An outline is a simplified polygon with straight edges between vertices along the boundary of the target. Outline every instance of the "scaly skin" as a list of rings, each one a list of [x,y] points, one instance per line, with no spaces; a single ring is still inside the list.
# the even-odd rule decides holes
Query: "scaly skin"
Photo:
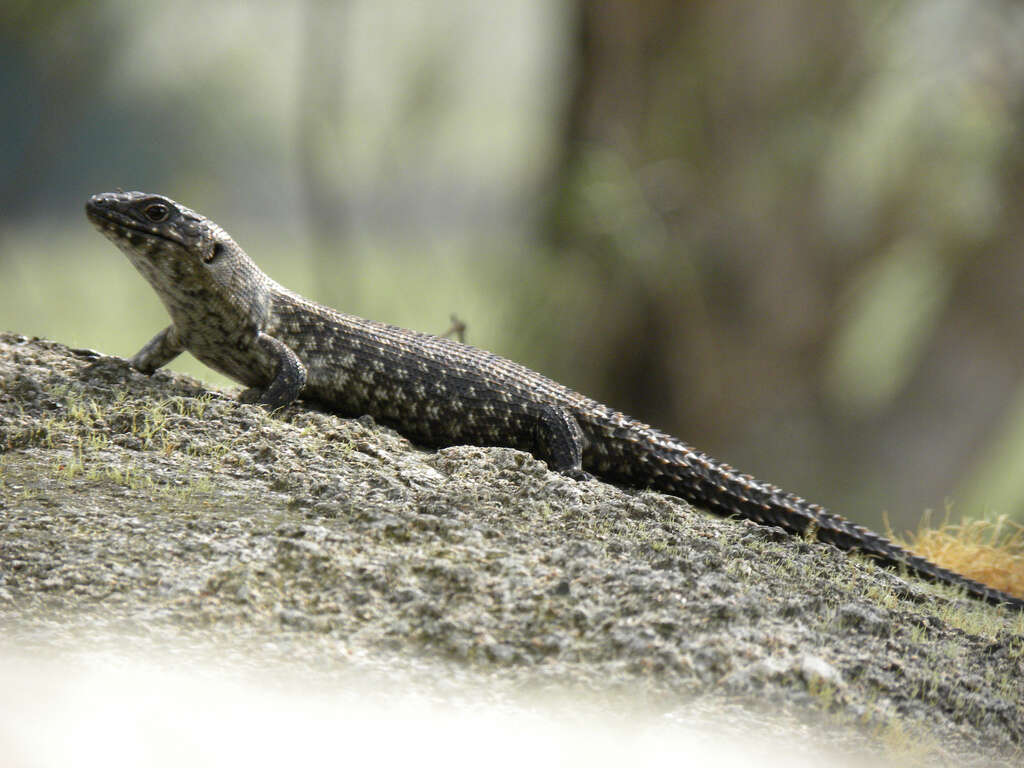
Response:
[[[347,315],[307,300],[269,279],[219,225],[167,198],[135,191],[95,195],[85,204],[88,218],[127,255],[163,301],[173,321],[130,360],[134,368],[149,374],[186,350],[209,366],[256,390],[260,403],[273,409],[302,398],[343,416],[371,415],[421,444],[434,447],[461,444],[512,447],[530,452],[555,469],[580,478],[588,473],[627,486],[661,490],[723,515],[737,515],[799,535],[813,530],[818,539],[870,555],[886,566],[903,566],[929,580],[953,584],[986,601],[1024,609],[1024,602],[911,554],[881,536],[828,511],[713,460],[676,439],[582,395],[516,363],[468,345]]]

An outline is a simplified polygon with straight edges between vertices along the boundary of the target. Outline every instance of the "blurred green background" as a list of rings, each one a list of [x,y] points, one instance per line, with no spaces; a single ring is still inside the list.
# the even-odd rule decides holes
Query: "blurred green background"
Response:
[[[886,511],[898,531],[914,525],[927,508],[975,516],[1002,512],[1024,520],[1024,45],[1024,5],[964,0],[717,2],[534,0],[515,2],[352,0],[294,2],[1,1],[0,16],[0,328],[130,356],[168,321],[156,297],[123,256],[88,226],[81,207],[89,194],[119,187],[164,193],[217,220],[272,276],[289,287],[344,310],[432,332],[444,332],[453,312],[468,323],[468,341],[524,362],[744,469],[874,527]],[[172,367],[224,383],[186,357]]]

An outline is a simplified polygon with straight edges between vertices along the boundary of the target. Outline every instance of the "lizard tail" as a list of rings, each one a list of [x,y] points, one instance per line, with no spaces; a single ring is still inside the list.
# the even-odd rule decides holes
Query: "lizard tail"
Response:
[[[831,543],[844,550],[861,552],[874,558],[882,565],[895,568],[905,567],[927,580],[961,587],[969,594],[993,604],[1005,604],[1024,611],[1024,600],[980,583],[914,554],[876,533],[795,495],[736,472],[731,468],[690,452],[693,461],[700,469],[698,482],[689,485],[694,490],[691,500],[720,514],[742,516],[763,524],[779,526],[792,533],[804,534],[811,530],[819,540]]]
[[[768,526],[778,526],[793,534],[803,535],[813,531],[817,539],[833,544],[843,550],[859,552],[870,556],[884,566],[895,568],[904,567],[927,580],[951,585],[964,589],[968,594],[996,605],[1005,604],[1024,611],[1024,600],[980,583],[909,552],[886,538],[804,499],[737,471],[650,427],[645,427],[639,439],[627,429],[604,435],[605,440],[622,443],[614,452],[620,460],[609,474],[630,483],[642,482],[650,487],[682,498],[723,516],[740,516]]]

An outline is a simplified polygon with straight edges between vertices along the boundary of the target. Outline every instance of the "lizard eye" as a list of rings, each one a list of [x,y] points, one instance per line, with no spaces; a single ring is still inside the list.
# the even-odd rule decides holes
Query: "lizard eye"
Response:
[[[161,222],[167,219],[170,212],[169,207],[160,203],[155,203],[145,208],[144,213],[149,220],[155,223]]]

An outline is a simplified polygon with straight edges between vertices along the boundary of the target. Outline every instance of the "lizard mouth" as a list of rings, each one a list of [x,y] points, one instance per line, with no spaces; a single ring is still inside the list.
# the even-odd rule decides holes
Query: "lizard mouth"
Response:
[[[186,245],[174,230],[142,221],[118,208],[117,200],[107,195],[93,195],[85,204],[86,217],[105,235],[115,241],[125,241],[133,246],[154,245],[158,243],[171,243],[183,247]]]

